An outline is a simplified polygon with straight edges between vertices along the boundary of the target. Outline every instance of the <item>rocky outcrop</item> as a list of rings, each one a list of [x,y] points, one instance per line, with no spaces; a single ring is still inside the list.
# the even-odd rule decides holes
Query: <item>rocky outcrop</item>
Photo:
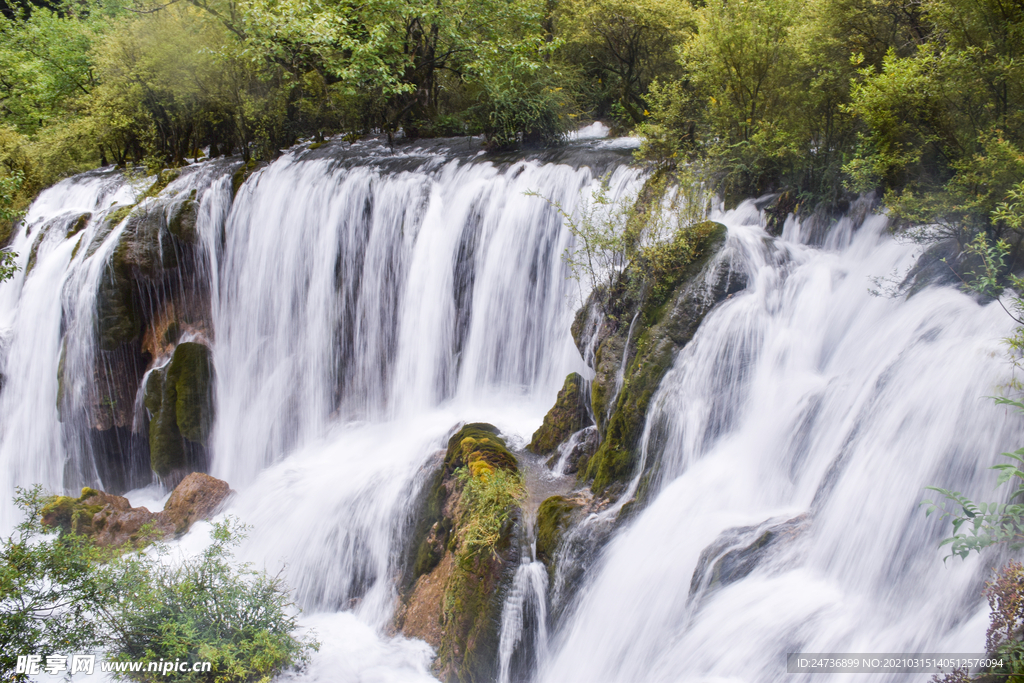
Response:
[[[463,683],[493,681],[496,675],[499,621],[504,589],[515,569],[518,554],[513,546],[513,525],[524,491],[518,462],[491,424],[467,424],[451,437],[440,466],[426,486],[412,538],[408,572],[403,583],[402,604],[395,617],[396,628],[407,636],[422,638],[438,650],[433,669],[440,680]]]
[[[808,527],[809,517],[805,514],[784,521],[770,520],[759,526],[741,527],[726,530],[711,544],[702,551],[691,579],[690,595],[706,594],[719,588],[740,580],[762,565],[774,554],[795,540]]]
[[[97,339],[88,391],[65,396],[66,366],[63,353],[58,372],[58,409],[69,438],[79,438],[88,424],[88,445],[104,482],[115,492],[130,489],[149,479],[150,467],[171,487],[189,472],[206,468],[205,440],[213,413],[209,393],[211,369],[207,350],[204,363],[183,363],[191,349],[184,350],[174,368],[185,365],[186,378],[176,378],[166,388],[172,395],[168,404],[163,402],[165,368],[150,375],[158,409],[147,429],[147,415],[136,415],[136,398],[146,371],[171,356],[182,337],[203,340],[210,338],[210,307],[207,279],[198,266],[203,258],[197,228],[199,210],[196,190],[171,194],[163,191],[182,174],[174,168],[163,171],[133,205],[116,208],[103,217],[85,248],[91,256],[115,228],[121,230],[99,281],[95,302]],[[68,228],[69,234],[80,231],[91,217],[82,215]],[[78,377],[90,369],[72,368]]]
[[[544,500],[538,509],[537,520],[536,558],[547,565],[549,569],[553,574],[555,554],[565,532],[569,526],[572,513],[580,507],[579,502],[563,496],[553,496]]]
[[[227,483],[202,473],[192,473],[176,487],[162,511],[154,513],[144,507],[132,508],[126,498],[85,487],[78,498],[56,496],[40,510],[43,525],[88,536],[99,546],[114,547],[130,544],[136,547],[157,540],[186,533],[194,522],[211,517],[231,491]]]
[[[166,366],[151,371],[146,381],[144,403],[151,416],[149,427],[150,462],[153,470],[165,481],[176,483],[192,471],[205,468],[207,442],[213,419],[213,401],[212,390],[213,374],[210,349],[204,345],[193,342],[184,342],[176,347],[170,361]]]
[[[720,301],[746,285],[731,271],[727,262],[713,258],[725,245],[726,229],[721,224],[706,222],[689,228],[692,250],[686,251],[668,276],[646,290],[630,282],[639,276],[627,268],[613,290],[603,297],[594,294],[577,316],[573,331],[582,354],[588,342],[595,343],[595,377],[592,383],[591,404],[601,435],[601,444],[596,453],[579,467],[595,492],[614,495],[633,472],[637,447],[649,402],[679,350],[689,342],[707,313]],[[591,306],[602,308],[603,315],[592,315]],[[625,369],[620,383],[619,372],[624,365]]]
[[[566,378],[562,388],[558,393],[555,404],[545,417],[541,426],[533,435],[530,444],[526,447],[532,452],[543,455],[551,453],[572,434],[582,429],[591,423],[587,410],[587,406],[583,392],[584,380],[578,373],[571,373]]]

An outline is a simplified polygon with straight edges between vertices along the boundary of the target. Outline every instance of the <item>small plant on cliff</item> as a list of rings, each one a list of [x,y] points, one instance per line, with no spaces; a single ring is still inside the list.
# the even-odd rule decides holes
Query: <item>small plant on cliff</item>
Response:
[[[520,474],[499,468],[473,475],[468,468],[462,468],[455,473],[464,486],[460,500],[458,513],[460,517],[459,529],[460,555],[467,557],[480,552],[494,553],[502,535],[502,531],[514,509],[525,498],[525,488]]]
[[[706,221],[710,208],[711,195],[694,168],[686,167],[675,170],[670,176],[663,171],[651,176],[637,193],[613,198],[607,176],[576,213],[568,212],[557,202],[549,202],[562,216],[565,224],[575,238],[575,247],[566,251],[564,258],[572,276],[580,285],[606,293],[611,292],[625,269],[629,266],[634,275],[629,286],[644,290],[658,281],[679,263],[688,261],[687,255],[693,251],[689,232],[692,227]]]

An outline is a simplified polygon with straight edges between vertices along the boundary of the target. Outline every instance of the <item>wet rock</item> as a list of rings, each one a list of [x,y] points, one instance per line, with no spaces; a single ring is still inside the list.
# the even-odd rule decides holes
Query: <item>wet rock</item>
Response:
[[[184,478],[173,491],[161,514],[167,523],[171,525],[176,533],[183,533],[196,521],[209,518],[217,509],[230,492],[228,484],[205,473],[193,472]]]
[[[177,346],[168,366],[150,372],[144,392],[144,403],[152,415],[149,425],[150,460],[152,469],[165,481],[176,483],[193,471],[204,469],[206,464],[206,448],[213,417],[213,404],[212,391],[213,373],[210,350],[205,345],[193,342],[185,342]]]
[[[543,455],[550,453],[573,434],[586,426],[590,423],[583,394],[584,380],[578,373],[572,373],[567,376],[562,388],[559,392],[554,405],[545,417],[541,426],[533,435],[530,443],[527,448],[532,452]]]
[[[586,463],[596,452],[600,445],[600,436],[597,427],[592,425],[572,435],[568,441],[559,445],[558,449],[548,460],[546,464],[548,468],[555,468],[560,459],[566,458],[562,471],[563,474],[578,474],[580,462]]]
[[[555,553],[561,541],[563,535],[569,526],[572,513],[581,506],[577,501],[561,496],[552,496],[542,501],[537,514],[536,558],[547,565],[553,573]]]
[[[424,639],[438,650],[433,672],[442,680],[461,683],[493,681],[496,675],[499,622],[505,588],[515,570],[518,554],[512,542],[513,523],[523,491],[517,460],[491,424],[475,423],[466,425],[450,437],[447,448],[424,489],[412,537],[400,605],[395,618],[395,628],[406,635]]]
[[[703,594],[738,581],[748,575],[781,548],[793,541],[808,526],[808,518],[806,514],[782,522],[770,521],[758,526],[736,528],[725,531],[710,545],[702,551],[691,580],[690,595]]]
[[[128,544],[139,546],[151,541],[185,533],[194,522],[211,517],[231,491],[227,483],[200,473],[192,473],[175,488],[163,511],[154,513],[143,507],[133,508],[126,498],[85,487],[78,499],[57,495],[41,509],[41,520],[44,525],[88,536],[99,546],[116,547]]]
[[[649,402],[679,350],[688,343],[709,311],[719,302],[745,286],[745,282],[731,270],[727,261],[713,259],[726,244],[726,228],[720,224],[708,222],[693,227],[694,253],[659,283],[641,300],[632,300],[628,293],[628,268],[618,287],[624,293],[605,304],[606,314],[595,324],[601,327],[594,332],[599,339],[595,376],[592,386],[592,408],[595,415],[611,413],[607,420],[597,419],[603,439],[598,450],[581,468],[596,493],[603,493],[623,484],[633,473],[637,447]],[[620,388],[617,373],[624,363],[626,367]],[[586,326],[581,326],[581,335],[587,332]],[[593,298],[588,305],[598,305]]]

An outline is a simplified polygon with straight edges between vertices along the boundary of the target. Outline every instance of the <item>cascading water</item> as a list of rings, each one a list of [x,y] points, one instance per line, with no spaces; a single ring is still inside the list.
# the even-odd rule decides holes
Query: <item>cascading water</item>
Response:
[[[1011,326],[1002,312],[948,288],[927,288],[904,301],[870,296],[870,277],[908,268],[917,250],[884,236],[884,219],[873,218],[857,231],[843,222],[820,247],[804,245],[799,224],[790,221],[781,239],[768,238],[750,204],[718,217],[731,230],[725,257],[750,285],[711,312],[661,384],[648,415],[640,469],[620,501],[581,523],[612,531],[616,514],[637,490],[643,465],[653,463],[646,508],[614,533],[601,555],[563,550],[553,583],[532,550],[532,517],[541,498],[575,484],[564,472],[567,453],[594,434],[589,427],[564,445],[552,474],[531,459],[527,472],[533,496],[520,527],[523,551],[505,603],[496,668],[501,681],[595,681],[760,680],[786,677],[786,651],[981,651],[984,629],[979,589],[989,565],[973,560],[944,567],[935,545],[943,530],[916,509],[928,483],[986,495],[991,482],[985,467],[1017,442],[1017,420],[986,401],[1008,379],[999,340]],[[611,196],[635,191],[641,176],[606,151],[569,152],[554,159],[483,162],[449,150],[393,154],[374,143],[334,143],[316,152],[292,151],[255,174],[232,195],[230,163],[198,164],[136,210],[169,211],[190,196],[198,202],[196,284],[174,282],[151,294],[153,311],[175,296],[208,297],[209,323],[186,329],[177,341],[201,340],[213,347],[216,416],[209,453],[211,471],[237,490],[226,511],[252,526],[241,555],[273,572],[281,568],[323,645],[306,671],[288,676],[301,681],[429,681],[430,647],[388,632],[415,501],[455,424],[489,420],[520,445],[538,425],[568,371],[588,373],[568,334],[575,302],[562,257],[572,238],[544,197],[571,211],[602,175],[589,164],[611,167]],[[102,220],[115,204],[134,204],[136,191],[114,173],[96,173],[63,182],[39,196],[13,242],[24,270],[0,288],[4,383],[0,399],[0,529],[9,530],[17,517],[9,501],[15,485],[42,484],[51,490],[69,490],[107,477],[83,437],[96,401],[96,296],[123,227]],[[143,387],[133,397],[134,433],[142,431]],[[150,365],[165,365],[170,348],[156,344]],[[200,543],[202,526],[181,543]]]
[[[663,381],[649,411],[645,439],[649,458],[659,455],[650,506],[611,542],[556,637],[540,681],[791,680],[785,665],[787,652],[983,652],[985,627],[979,587],[990,566],[975,559],[944,564],[936,543],[945,530],[917,509],[926,485],[950,486],[986,498],[994,481],[984,469],[1020,440],[1020,421],[987,401],[1009,377],[1001,340],[1011,323],[997,305],[983,307],[951,288],[927,288],[904,301],[871,295],[871,277],[910,269],[917,250],[885,235],[885,218],[871,218],[854,234],[848,221],[834,228],[824,249],[799,243],[799,225],[790,223],[782,240],[768,240],[750,203],[719,218],[729,225],[732,265],[745,271],[750,285],[711,313]]]

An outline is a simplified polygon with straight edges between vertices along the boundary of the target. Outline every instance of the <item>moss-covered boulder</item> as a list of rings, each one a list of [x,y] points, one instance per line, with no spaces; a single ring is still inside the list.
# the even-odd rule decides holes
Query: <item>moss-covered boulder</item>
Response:
[[[571,373],[567,377],[557,396],[555,404],[546,415],[540,428],[534,432],[528,449],[535,453],[544,455],[552,452],[572,434],[582,429],[590,424],[584,392],[584,380],[578,373]]]
[[[624,484],[633,473],[639,440],[650,401],[679,350],[690,341],[705,316],[717,302],[743,287],[744,283],[729,271],[728,264],[719,262],[719,271],[708,277],[705,270],[726,242],[726,228],[718,223],[708,222],[689,227],[687,249],[680,251],[677,263],[654,285],[639,295],[630,284],[631,278],[640,277],[628,268],[603,303],[592,297],[587,306],[603,306],[604,316],[594,316],[588,312],[581,312],[574,327],[578,345],[596,342],[595,366],[596,375],[592,383],[592,409],[597,416],[602,438],[600,446],[587,463],[580,463],[580,471],[591,481],[595,493],[615,493],[615,487]],[[618,373],[624,363],[626,368],[620,385]]]
[[[168,365],[150,372],[144,391],[144,402],[152,417],[149,426],[150,463],[153,471],[166,480],[176,483],[188,473],[205,467],[205,451],[214,415],[212,392],[213,372],[210,350],[205,345],[193,342],[185,342],[177,346]]]
[[[168,229],[170,233],[186,244],[195,244],[198,238],[197,227],[198,213],[198,203],[196,199],[196,191],[192,190],[188,197],[171,205],[168,210]]]
[[[553,572],[555,554],[565,532],[569,526],[572,513],[579,507],[579,503],[563,496],[553,496],[544,500],[539,507],[537,515],[536,559],[548,565],[549,570]]]
[[[433,669],[441,680],[464,683],[494,681],[496,674],[499,620],[505,591],[519,558],[512,540],[513,523],[525,492],[517,461],[492,425],[476,423],[465,426],[451,437],[443,458],[424,490],[412,539],[408,572],[403,583],[401,607],[396,616],[396,627],[408,636],[422,638],[438,650]]]
[[[163,511],[154,513],[143,507],[133,508],[126,498],[85,487],[78,498],[55,496],[41,510],[41,520],[44,525],[88,536],[99,546],[118,547],[127,544],[138,546],[155,540],[185,533],[197,521],[209,518],[219,507],[230,492],[229,484],[205,474],[193,473],[184,479],[173,491]]]

